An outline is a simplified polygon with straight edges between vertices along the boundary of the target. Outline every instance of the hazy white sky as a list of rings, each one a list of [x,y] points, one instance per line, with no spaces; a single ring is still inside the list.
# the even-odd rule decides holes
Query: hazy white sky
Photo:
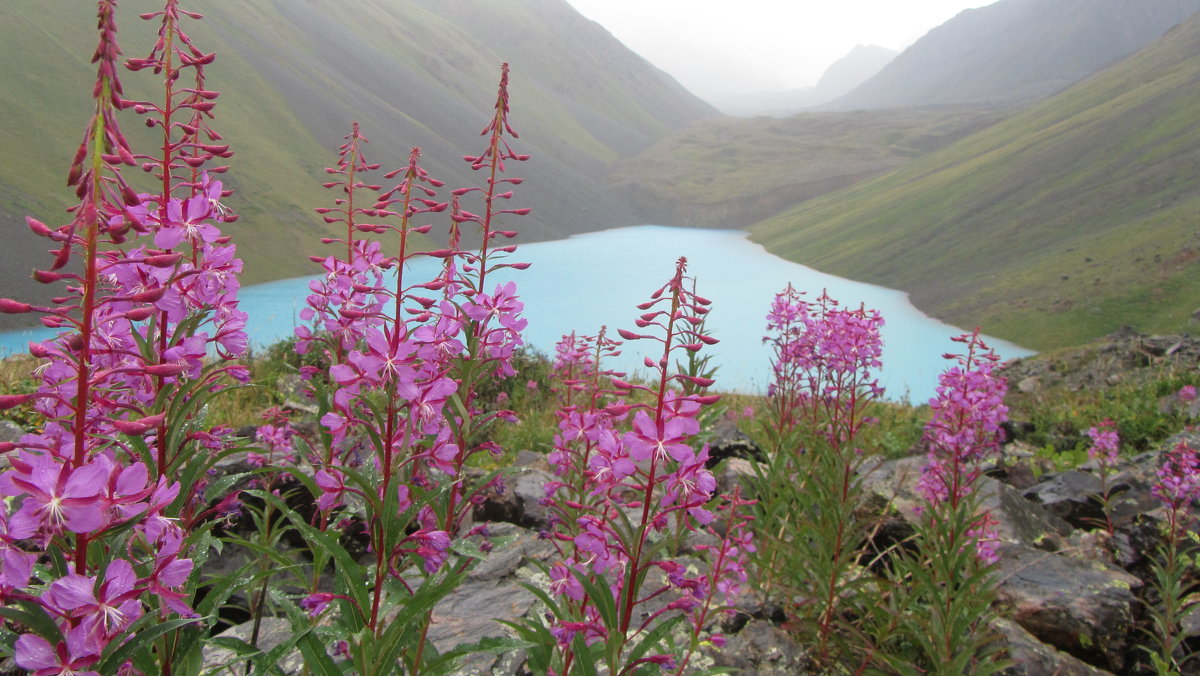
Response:
[[[725,98],[743,93],[787,90],[813,85],[827,67],[858,44],[875,44],[899,51],[964,9],[990,4],[996,0],[568,0],[579,12],[603,25],[618,39],[703,98]]]

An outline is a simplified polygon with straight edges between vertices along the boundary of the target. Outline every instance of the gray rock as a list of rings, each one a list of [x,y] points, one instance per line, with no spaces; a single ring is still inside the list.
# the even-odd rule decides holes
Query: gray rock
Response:
[[[1103,664],[1116,671],[1123,667],[1126,642],[1134,623],[1134,611],[1138,603],[1136,593],[1142,586],[1141,580],[1115,567],[1099,561],[1083,560],[1017,545],[1006,545],[999,548],[1000,560],[996,571],[998,600],[1002,611],[1038,639],[1089,662]]]
[[[549,525],[551,513],[547,507],[541,503],[545,496],[545,484],[553,480],[553,476],[548,472],[536,469],[524,468],[505,479],[507,491],[500,493],[491,488],[484,491],[482,503],[476,506],[472,516],[477,522],[488,521],[513,523],[525,527],[543,529]]]
[[[1102,492],[1100,479],[1093,474],[1077,470],[1070,470],[1056,475],[1024,491],[1023,496],[1038,502],[1051,514],[1066,521],[1077,528],[1095,528],[1105,523],[1105,518],[1101,503]]]
[[[539,539],[536,533],[507,523],[498,523],[489,525],[489,535],[495,539],[512,539],[506,544],[498,547],[472,569],[467,577],[474,581],[495,581],[514,576],[520,567],[532,561],[548,561],[555,553],[553,545],[545,539]]]
[[[1074,657],[1040,641],[1018,624],[1008,619],[1001,618],[994,621],[992,626],[1000,634],[1004,651],[1011,664],[1001,672],[1005,676],[1042,676],[1048,674],[1059,676],[1104,676],[1112,673],[1094,667]]]
[[[740,488],[743,496],[749,498],[754,495],[753,482],[756,476],[755,466],[759,463],[741,458],[728,458],[714,473],[714,477],[717,483],[717,494],[731,494],[735,488]]]
[[[283,408],[294,410],[312,415],[319,414],[319,407],[310,394],[310,386],[296,374],[286,374],[278,378],[276,386],[284,400]]]
[[[811,672],[813,666],[809,655],[789,634],[777,626],[764,620],[752,619],[736,634],[726,637],[727,643],[722,650],[713,652],[714,666],[733,667],[741,676],[790,676]]]
[[[986,476],[980,476],[976,483],[981,508],[989,511],[997,523],[995,527],[997,537],[1001,542],[1014,543],[1029,547],[1060,549],[1063,545],[1063,537],[1073,530],[1069,524],[1047,513],[1031,501],[1024,498],[1014,488]],[[886,504],[888,510],[910,524],[918,523],[925,500],[916,488],[927,460],[924,456],[913,456],[896,460],[868,462],[862,470],[863,489],[878,504]]]
[[[765,462],[766,457],[762,449],[747,435],[738,428],[736,422],[723,418],[713,425],[712,435],[708,442],[709,448],[709,456],[708,467],[712,468],[722,460],[736,458]]]
[[[502,637],[510,635],[508,629],[496,620],[515,620],[525,615],[534,605],[536,597],[513,579],[468,581],[445,597],[435,607],[428,635],[438,650],[444,652],[464,643],[474,642],[486,637]]]
[[[0,442],[7,442],[14,443],[19,441],[26,432],[22,427],[9,420],[0,420]]]

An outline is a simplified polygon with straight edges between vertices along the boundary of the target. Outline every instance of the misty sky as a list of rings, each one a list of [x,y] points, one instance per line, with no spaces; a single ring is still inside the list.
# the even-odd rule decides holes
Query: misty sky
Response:
[[[992,4],[989,0],[568,0],[579,12],[603,25],[620,41],[674,77],[696,94],[707,99],[725,99],[739,94],[792,89],[813,85],[831,63],[847,53],[857,44],[874,44],[900,51],[934,27],[940,25],[964,9]]]

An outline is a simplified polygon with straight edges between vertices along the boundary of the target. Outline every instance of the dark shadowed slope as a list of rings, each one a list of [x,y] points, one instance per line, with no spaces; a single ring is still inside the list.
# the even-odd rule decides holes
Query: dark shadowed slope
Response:
[[[341,139],[356,119],[371,140],[367,157],[389,169],[401,165],[414,144],[423,148],[426,168],[451,188],[480,182],[459,157],[481,152],[479,132],[491,116],[501,61],[512,63],[512,121],[522,136],[516,146],[535,158],[517,169],[528,181],[518,189],[517,201],[536,210],[516,225],[526,239],[557,237],[641,221],[627,206],[610,199],[599,186],[611,163],[654,142],[675,128],[717,113],[560,0],[356,0],[352,3],[281,0],[230,2],[210,0],[183,4],[207,15],[186,28],[198,45],[219,55],[208,71],[208,86],[221,91],[215,124],[237,151],[226,182],[239,191],[228,202],[243,218],[230,227],[246,265],[246,282],[308,274],[313,269],[305,256],[322,251],[318,239],[327,232],[311,209],[333,199],[318,187]],[[22,219],[27,213],[54,224],[71,201],[64,176],[89,114],[89,96],[94,70],[87,62],[95,43],[94,3],[11,0],[0,4],[0,225],[7,241],[0,251],[1,295],[24,297],[43,290],[27,280],[32,266],[46,260],[47,243],[28,234]],[[161,6],[150,0],[127,0],[120,4],[121,43],[128,57],[147,52],[156,28],[136,16]],[[136,97],[152,98],[156,85],[147,71],[123,76],[128,91]],[[132,113],[122,122],[140,148],[155,141],[138,131],[141,121]]]

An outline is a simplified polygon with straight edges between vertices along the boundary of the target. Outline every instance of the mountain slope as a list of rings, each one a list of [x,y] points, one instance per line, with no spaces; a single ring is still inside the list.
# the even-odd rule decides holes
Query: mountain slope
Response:
[[[459,157],[481,152],[479,132],[491,115],[501,61],[511,62],[512,125],[523,135],[514,145],[534,159],[514,169],[528,181],[516,191],[520,206],[535,206],[533,214],[514,223],[525,239],[544,239],[640,221],[626,206],[612,203],[599,187],[610,163],[640,150],[687,122],[716,115],[716,111],[620,44],[600,26],[579,16],[564,0],[357,0],[352,4],[279,0],[228,2],[212,0],[184,4],[207,17],[184,27],[199,46],[218,55],[208,70],[208,86],[221,92],[215,125],[236,150],[226,184],[238,190],[228,202],[243,218],[229,228],[246,263],[246,283],[311,273],[307,255],[322,252],[318,239],[329,232],[311,210],[333,200],[319,185],[352,121],[359,121],[368,139],[367,157],[387,169],[402,165],[412,145],[422,146],[426,168],[452,188],[481,182]],[[8,240],[0,255],[0,285],[4,295],[23,296],[46,291],[28,280],[30,268],[46,260],[47,242],[29,235],[22,220],[27,213],[52,223],[72,201],[62,182],[88,115],[93,68],[87,62],[96,41],[94,5],[15,0],[0,4],[0,143],[0,229]],[[127,56],[140,56],[148,50],[157,27],[136,17],[162,5],[151,0],[127,0],[119,5],[120,42]],[[157,85],[147,71],[121,75],[130,96],[154,99]],[[137,147],[152,147],[139,118],[131,113],[122,122]]]
[[[752,227],[752,238],[781,255],[826,271],[909,291],[918,307],[964,326],[981,325],[986,331],[1036,349],[1081,342],[1129,323],[1148,331],[1184,332],[1200,302],[1200,238],[1195,221],[1200,208],[1200,19],[1195,17],[1134,56],[1027,110],[891,173],[809,202]]]
[[[806,200],[847,187],[903,165],[985,127],[1012,111],[971,107],[933,107],[903,110],[806,113],[786,118],[722,118],[698,122],[670,135],[614,168],[611,192],[619,195],[650,222],[702,227],[742,228]]]
[[[1167,30],[1200,11],[1200,0],[1001,0],[989,6],[966,10],[922,37],[868,81],[823,108],[837,110],[957,103],[994,103],[1032,101],[1059,91],[1093,72],[1132,53],[1159,38]]]

